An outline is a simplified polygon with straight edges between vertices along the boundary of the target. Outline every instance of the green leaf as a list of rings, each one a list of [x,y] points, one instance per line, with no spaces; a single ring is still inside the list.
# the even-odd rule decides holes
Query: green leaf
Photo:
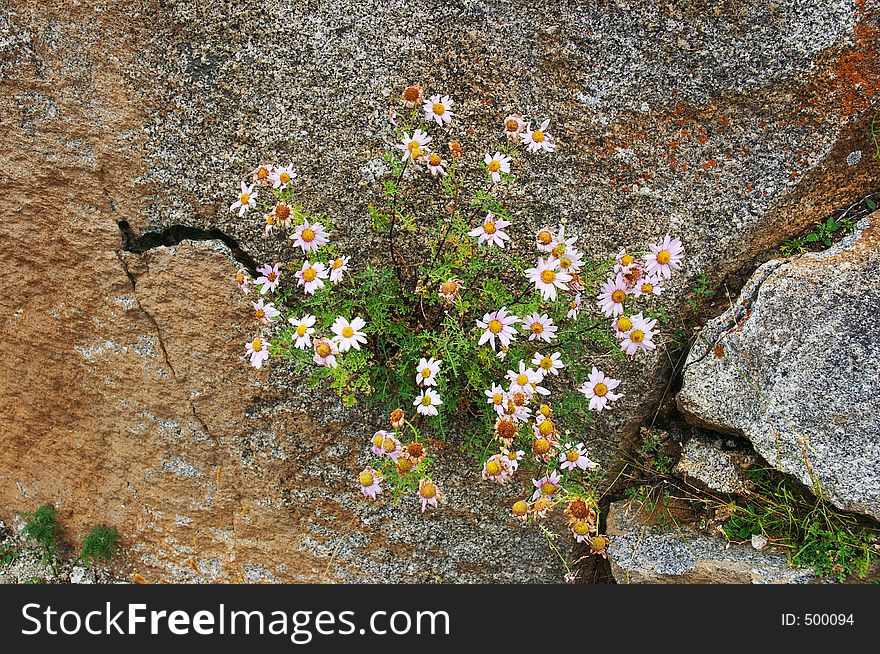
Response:
[[[877,204],[873,199],[869,198],[868,198],[866,199],[865,200],[865,204],[869,210],[873,211],[877,209]]]
[[[811,243],[817,242],[819,240],[819,236],[815,233],[810,232],[805,238],[805,241]]]

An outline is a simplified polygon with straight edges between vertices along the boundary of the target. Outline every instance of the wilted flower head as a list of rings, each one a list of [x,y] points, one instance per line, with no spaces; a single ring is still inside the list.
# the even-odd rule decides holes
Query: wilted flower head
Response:
[[[503,127],[505,135],[515,140],[519,139],[525,129],[525,122],[522,115],[514,113],[515,114],[510,114],[503,120]]]
[[[428,504],[435,508],[437,507],[438,501],[442,496],[441,491],[435,483],[426,479],[422,479],[419,483],[417,494],[419,500],[420,500],[422,513],[424,512]]]
[[[511,508],[513,515],[518,519],[524,522],[527,521],[530,508],[528,503],[525,499],[520,499],[513,504]]]
[[[402,427],[405,422],[405,415],[403,409],[398,408],[391,412],[389,419],[391,425],[393,429],[398,429]]]
[[[494,433],[499,442],[508,448],[512,446],[513,442],[517,435],[519,429],[514,420],[506,417],[498,417],[494,427]]]
[[[590,538],[590,555],[600,555],[604,558],[607,558],[607,549],[610,543],[609,537],[600,534]]]
[[[452,157],[456,159],[460,159],[463,155],[463,151],[462,146],[457,140],[453,140],[449,142],[449,150]]]
[[[320,338],[313,341],[314,353],[313,361],[318,365],[332,368],[336,368],[338,364],[335,357],[339,352],[334,342],[327,338]]]
[[[416,465],[422,462],[427,455],[427,449],[421,442],[413,442],[405,447],[405,455]]]
[[[425,88],[420,85],[409,85],[402,93],[401,98],[403,105],[408,108],[413,108],[422,104],[424,101]]]
[[[385,456],[385,451],[383,445],[386,438],[389,437],[393,437],[393,433],[386,430],[380,430],[375,433],[371,439],[371,451],[378,456]]]
[[[383,479],[380,472],[368,466],[358,476],[358,482],[365,497],[371,500],[375,500],[377,495],[382,493],[381,483]]]
[[[263,186],[271,184],[271,180],[274,167],[270,164],[259,164],[251,173],[252,181],[257,185]]]
[[[511,472],[508,458],[500,454],[497,454],[490,457],[484,464],[482,472],[482,479],[503,485],[508,482],[511,476]]]
[[[447,163],[437,152],[431,152],[424,155],[423,160],[426,165],[429,172],[433,175],[442,175],[446,173],[445,167]]]
[[[239,270],[236,275],[236,283],[242,292],[247,295],[249,292],[249,284],[251,281],[247,274],[245,270]]]
[[[581,520],[590,522],[591,524],[595,524],[596,516],[596,512],[592,504],[587,502],[583,497],[574,497],[568,504],[565,510],[565,514],[569,516],[570,522]]]
[[[441,284],[438,293],[439,297],[443,299],[446,304],[452,304],[461,291],[462,287],[461,281],[456,278],[449,278]]]
[[[574,520],[571,524],[571,530],[577,542],[581,543],[588,539],[592,528],[588,522],[581,520]]]

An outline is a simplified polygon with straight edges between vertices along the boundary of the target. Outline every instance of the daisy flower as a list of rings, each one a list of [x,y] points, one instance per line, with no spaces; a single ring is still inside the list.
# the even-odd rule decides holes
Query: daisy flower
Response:
[[[367,340],[366,334],[361,331],[366,324],[365,320],[357,316],[350,322],[341,316],[336,318],[330,329],[336,335],[332,338],[337,344],[340,352],[344,352],[348,351],[352,348],[359,350],[361,344],[365,344]]]
[[[503,485],[509,481],[511,476],[510,472],[509,461],[506,456],[499,454],[495,454],[488,459],[484,464],[482,472],[482,479]]]
[[[532,452],[535,456],[537,460],[547,463],[551,460],[554,459],[557,453],[553,447],[554,443],[552,439],[544,437],[536,437],[532,443]]]
[[[328,272],[324,263],[315,261],[314,265],[307,260],[304,261],[300,270],[295,273],[299,285],[303,286],[306,294],[313,294],[319,289],[324,288],[325,284],[323,280],[328,277]]]
[[[343,280],[343,275],[348,268],[349,256],[342,256],[334,259],[330,265],[329,280],[335,284]]]
[[[528,521],[528,515],[530,508],[527,502],[521,499],[517,501],[512,505],[511,510],[514,517],[524,522]]]
[[[489,212],[484,219],[484,223],[478,227],[468,232],[468,236],[478,237],[478,245],[485,243],[503,248],[505,240],[509,240],[509,236],[502,230],[511,224],[508,220],[497,219],[493,213]]]
[[[391,458],[396,464],[400,457],[404,455],[404,449],[402,444],[398,438],[393,434],[383,430],[374,435],[374,444],[377,439],[378,434],[382,434],[382,440],[379,455]]]
[[[661,276],[667,279],[671,277],[671,270],[680,270],[684,251],[681,241],[677,238],[672,239],[668,233],[667,233],[663,240],[656,244],[649,245],[650,253],[645,256],[647,271],[649,275],[660,277]]]
[[[577,389],[589,399],[589,410],[600,411],[609,408],[608,404],[621,398],[624,394],[618,393],[612,391],[620,385],[620,380],[608,377],[594,366],[586,382]]]
[[[536,489],[531,499],[534,501],[540,497],[552,498],[555,493],[560,490],[562,477],[556,470],[550,474],[545,476],[540,479],[531,479]]]
[[[268,350],[270,343],[258,336],[251,341],[246,343],[245,347],[247,356],[249,356],[251,365],[258,369],[262,367],[262,365],[269,357],[269,350]]]
[[[570,247],[558,257],[558,267],[564,272],[571,273],[575,273],[579,271],[583,265],[584,262],[583,255],[577,248]]]
[[[621,347],[629,356],[633,356],[637,350],[641,349],[647,351],[655,349],[656,346],[652,340],[656,333],[654,330],[657,320],[647,320],[643,317],[642,313],[638,313],[631,318],[632,324],[632,328],[624,337],[621,342]]]
[[[424,512],[428,504],[435,508],[438,506],[438,500],[443,496],[436,484],[426,479],[422,479],[419,483],[417,494],[417,496],[420,502],[422,512]]]
[[[511,447],[516,437],[519,430],[515,421],[508,417],[499,417],[496,421],[494,427],[494,435],[500,443],[507,447]]]
[[[403,162],[409,159],[412,163],[416,163],[426,145],[431,142],[432,138],[420,129],[416,129],[411,136],[407,133],[404,133],[401,143],[396,145],[397,148],[403,150],[404,153],[401,159]]]
[[[280,282],[281,273],[279,269],[280,263],[273,266],[266,264],[256,270],[261,274],[257,278],[254,283],[261,286],[260,291],[261,295],[267,292],[274,292]]]
[[[276,167],[271,176],[273,188],[284,190],[292,181],[296,176],[291,163],[287,167]]]
[[[536,422],[533,426],[533,430],[535,438],[538,439],[543,437],[548,439],[555,444],[555,439],[558,434],[558,430],[553,420],[542,413],[538,413],[536,416]]]
[[[249,187],[242,180],[238,200],[230,205],[230,210],[234,211],[238,208],[238,216],[241,217],[250,209],[254,208],[256,205],[256,197],[259,195],[254,190],[255,183]]]
[[[535,284],[535,288],[545,300],[555,300],[557,296],[557,289],[565,289],[567,284],[573,277],[569,274],[558,270],[557,262],[552,256],[545,261],[542,257],[539,257],[536,267],[527,269],[525,272],[529,280]]]
[[[632,320],[627,316],[622,314],[613,322],[612,326],[614,330],[615,334],[618,338],[624,338],[627,333],[632,329]]]
[[[577,250],[574,245],[577,240],[577,236],[566,238],[565,235],[565,225],[560,225],[555,238],[554,238],[550,252],[553,256],[558,259],[569,252],[573,249]]]
[[[249,284],[251,281],[247,274],[245,270],[239,270],[236,275],[236,283],[242,292],[246,295],[249,293]]]
[[[314,363],[320,366],[324,366],[330,368],[335,368],[339,365],[336,360],[336,356],[339,352],[334,342],[327,338],[320,338],[313,341],[314,352],[315,352],[313,359]]]
[[[556,352],[548,356],[536,351],[530,363],[545,377],[549,373],[558,376],[560,370],[566,367],[560,360],[561,354]]]
[[[567,313],[567,317],[571,319],[577,319],[581,304],[582,300],[582,297],[580,293],[577,293],[570,303],[570,307]]]
[[[487,403],[490,404],[498,415],[503,415],[508,398],[506,393],[501,386],[497,384],[493,384],[491,388],[483,392],[487,398]]]
[[[377,495],[383,492],[381,485],[383,479],[380,472],[368,466],[358,476],[358,482],[365,497],[371,500],[375,500]]]
[[[535,240],[537,249],[542,252],[549,253],[554,247],[556,240],[555,231],[549,227],[543,227],[536,233]]]
[[[510,469],[511,474],[516,473],[521,458],[525,456],[525,452],[522,450],[512,450],[502,446],[501,451],[503,456],[507,459],[507,463]]]
[[[537,339],[550,343],[556,336],[557,328],[547,314],[538,314],[537,311],[532,314],[522,318],[523,332],[529,334],[528,339],[530,341]]]
[[[276,204],[271,213],[275,218],[275,222],[286,228],[289,226],[292,211],[290,206],[285,203],[281,202]]]
[[[424,102],[423,107],[425,114],[425,118],[429,123],[432,119],[437,122],[438,126],[443,126],[450,123],[455,114],[451,111],[453,103],[449,96],[441,96],[438,94],[432,96]]]
[[[288,322],[294,327],[295,339],[294,346],[298,349],[309,349],[312,345],[311,337],[314,332],[314,325],[316,321],[316,316],[307,313],[304,317],[298,320],[291,317]]]
[[[458,295],[463,286],[460,280],[456,278],[450,278],[441,284],[438,293],[439,297],[443,299],[446,304],[452,304]]]
[[[624,303],[627,297],[629,288],[621,273],[618,273],[616,279],[608,279],[603,285],[597,298],[597,305],[607,317],[611,317],[624,314]]]
[[[541,151],[548,152],[553,152],[557,146],[551,141],[551,137],[547,130],[550,120],[546,119],[536,130],[532,130],[530,123],[527,127],[522,137],[523,142],[530,152],[537,152]]]
[[[280,313],[271,302],[265,304],[261,297],[257,302],[253,303],[256,320],[265,325],[271,324],[280,314]]]
[[[510,164],[512,157],[496,152],[493,156],[486,153],[484,160],[487,171],[490,175],[494,183],[498,183],[501,178],[501,173],[510,173]]]
[[[438,154],[434,152],[428,154],[424,161],[429,172],[433,175],[444,175],[446,172],[445,167],[448,163]]]
[[[520,139],[525,128],[525,122],[523,116],[519,114],[510,114],[504,119],[503,124],[504,132],[506,136],[515,140],[519,140]]]
[[[570,470],[578,469],[582,470],[593,469],[598,465],[590,460],[587,455],[584,445],[580,442],[575,445],[570,444],[559,454],[560,468]]]
[[[427,448],[421,443],[417,442],[413,442],[405,447],[405,456],[411,460],[416,466],[423,461],[427,455]]]
[[[622,249],[616,256],[616,263],[614,269],[614,273],[624,272],[625,271],[636,262],[636,258],[627,253],[625,249]]]
[[[417,413],[428,416],[434,416],[439,414],[436,407],[442,404],[442,400],[437,392],[429,388],[423,390],[412,404],[417,407]]]
[[[423,103],[424,101],[425,88],[419,85],[409,85],[403,92],[401,96],[401,100],[404,106],[408,108],[413,108]]]
[[[270,185],[274,166],[270,164],[261,164],[251,172],[252,181],[257,185]]]
[[[264,230],[264,234],[267,236],[271,234],[274,228],[276,223],[276,219],[275,214],[270,212],[270,213],[264,215],[265,221],[266,222]]]
[[[507,370],[506,377],[510,382],[510,394],[521,392],[529,396],[533,395],[537,386],[542,380],[541,374],[531,368],[527,368],[524,361],[520,361],[518,370]]]
[[[326,232],[322,224],[317,222],[311,224],[306,219],[303,224],[296,227],[295,233],[290,235],[290,240],[300,247],[305,254],[317,251],[322,246],[329,242],[329,233]]]
[[[374,455],[379,456],[384,456],[385,452],[383,448],[383,444],[386,437],[393,436],[393,434],[386,430],[380,430],[375,433],[371,439],[371,450]]]
[[[637,297],[652,295],[661,295],[663,290],[661,281],[659,277],[648,276],[635,286],[632,293]]]
[[[416,384],[422,386],[436,386],[436,377],[439,373],[441,362],[443,361],[432,358],[429,359],[421,358],[417,367]]]
[[[571,529],[577,543],[581,543],[587,540],[590,535],[590,526],[588,522],[581,520],[575,520],[571,525]]]
[[[521,321],[518,317],[507,313],[506,306],[496,311],[484,314],[483,319],[476,321],[477,326],[485,330],[480,339],[478,345],[490,342],[493,349],[496,349],[495,337],[497,337],[501,345],[505,347],[509,347],[511,340],[515,337],[516,331],[512,326]]]
[[[508,394],[508,400],[505,406],[505,415],[516,423],[527,422],[530,418],[532,411],[527,405],[531,395],[521,392],[518,393]]]

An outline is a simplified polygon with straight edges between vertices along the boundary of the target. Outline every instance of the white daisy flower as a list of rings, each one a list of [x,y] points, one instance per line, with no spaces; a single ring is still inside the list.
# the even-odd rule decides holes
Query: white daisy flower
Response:
[[[272,324],[276,318],[280,315],[280,312],[275,308],[273,302],[265,303],[261,297],[258,301],[253,303],[255,317],[261,324],[268,325]]]
[[[495,245],[500,248],[504,248],[504,241],[511,238],[502,230],[511,224],[510,222],[502,219],[497,219],[492,212],[488,212],[482,225],[468,232],[469,236],[478,237],[478,244],[488,243],[488,245]]]
[[[612,326],[616,336],[619,338],[624,338],[631,330],[633,326],[631,319],[623,313],[613,321]]]
[[[401,143],[394,146],[403,151],[402,161],[409,159],[412,163],[416,163],[425,150],[425,146],[433,139],[420,129],[416,129],[411,136],[407,133],[404,133]]]
[[[426,165],[429,172],[433,175],[444,175],[446,172],[445,167],[447,163],[437,152],[431,152],[424,158],[424,162]]]
[[[577,293],[570,303],[570,307],[567,313],[567,317],[571,319],[577,319],[580,308],[581,307],[582,297],[580,293]]]
[[[316,262],[313,264],[307,260],[304,261],[300,270],[295,273],[299,285],[304,286],[304,293],[313,295],[319,289],[324,288],[325,284],[323,280],[328,277],[328,272],[323,262]]]
[[[519,462],[526,453],[522,450],[513,450],[502,446],[501,453],[508,459],[508,464],[512,473],[516,472],[518,468]]]
[[[511,474],[509,460],[503,454],[494,454],[484,464],[482,471],[482,479],[503,485],[509,481]]]
[[[271,184],[271,179],[274,168],[273,164],[261,164],[252,171],[251,174],[252,182],[257,185],[262,186],[266,186]]]
[[[551,141],[551,137],[547,130],[551,119],[546,119],[537,130],[532,130],[530,123],[527,127],[522,137],[523,142],[530,152],[537,152],[541,151],[548,152],[553,152],[557,146]]]
[[[597,464],[590,460],[587,454],[583,443],[568,444],[559,455],[560,468],[569,470],[573,470],[577,469],[584,470],[596,468]]]
[[[510,114],[503,120],[503,126],[505,135],[515,140],[519,140],[520,139],[525,128],[525,122],[523,116],[519,114]]]
[[[484,161],[486,165],[486,170],[490,175],[494,183],[498,183],[501,178],[501,173],[510,173],[510,164],[512,157],[497,152],[493,155],[486,154]]]
[[[575,273],[579,272],[584,262],[584,256],[582,252],[576,248],[572,247],[568,247],[565,252],[558,257],[557,258],[559,269],[568,273]]]
[[[348,269],[349,256],[342,256],[336,258],[331,262],[330,267],[329,279],[334,284],[342,281],[344,272]]]
[[[442,360],[436,360],[432,357],[429,359],[421,358],[417,366],[416,384],[420,386],[435,386],[437,382],[436,378],[439,373],[440,367]]]
[[[428,416],[435,416],[439,413],[436,407],[443,403],[438,393],[432,389],[428,388],[423,390],[412,404],[417,407],[417,413]]]
[[[366,334],[361,331],[366,325],[365,320],[357,316],[350,322],[341,316],[336,318],[330,329],[335,335],[333,340],[337,343],[340,352],[345,352],[352,348],[359,350],[361,344],[365,344],[367,340]]]
[[[542,375],[535,370],[526,367],[525,361],[520,361],[518,370],[507,370],[506,377],[510,382],[510,394],[521,392],[529,396],[533,395],[538,385],[542,380]]]
[[[262,367],[263,363],[269,358],[269,347],[270,343],[258,336],[251,341],[246,343],[245,347],[247,356],[249,356],[251,365],[258,369]]]
[[[621,342],[621,347],[629,356],[633,356],[637,350],[641,349],[647,351],[653,350],[656,346],[652,339],[657,334],[654,330],[657,320],[646,320],[643,316],[641,312],[631,317],[632,324],[632,328],[624,337]]]
[[[545,300],[555,300],[557,296],[557,289],[567,289],[566,285],[572,278],[571,274],[559,271],[557,260],[551,257],[546,260],[539,256],[536,266],[525,271],[528,278],[535,284],[535,288]]]
[[[668,233],[660,243],[648,245],[651,252],[645,256],[647,271],[649,275],[670,279],[672,270],[680,270],[684,251],[681,241],[677,238],[672,239]]]
[[[274,292],[280,282],[281,273],[279,269],[280,263],[273,266],[266,264],[256,270],[261,275],[253,282],[257,285],[261,286],[260,293],[264,294],[268,292]]]
[[[537,311],[532,314],[523,318],[522,321],[523,332],[529,334],[528,339],[530,341],[537,339],[550,343],[556,336],[557,328],[547,314],[539,314]]]
[[[339,353],[336,344],[331,340],[327,338],[320,338],[313,341],[314,351],[314,355],[313,360],[317,365],[331,368],[335,368],[339,365],[335,357]]]
[[[316,252],[321,246],[326,245],[329,241],[329,233],[325,231],[324,227],[320,222],[311,223],[306,219],[302,225],[297,226],[294,234],[291,234],[290,238],[296,245],[300,247],[305,254]]]
[[[550,253],[556,243],[556,235],[554,230],[549,227],[543,227],[536,233],[535,240],[536,246],[538,250],[545,253]]]
[[[637,297],[652,295],[661,295],[663,290],[662,284],[659,277],[649,276],[641,280],[641,282],[637,283],[633,289],[633,294]]]
[[[623,394],[611,392],[620,385],[620,380],[606,377],[604,373],[593,366],[591,373],[587,381],[578,388],[580,392],[590,399],[589,410],[599,411],[608,408],[609,402],[613,402],[621,398]]]
[[[560,225],[553,241],[550,250],[551,255],[558,259],[569,252],[570,250],[575,248],[575,244],[578,238],[577,236],[566,238],[564,225]]]
[[[284,190],[292,181],[296,176],[291,163],[287,167],[276,167],[271,176],[273,188]]]
[[[316,321],[316,316],[307,314],[300,319],[289,318],[289,323],[294,327],[295,339],[294,346],[298,349],[306,350],[312,346],[312,341],[311,337],[314,332],[314,325]]]
[[[276,218],[275,213],[271,212],[264,215],[265,223],[264,233],[267,237],[271,234],[276,224]]]
[[[503,307],[497,311],[484,314],[483,319],[476,321],[477,326],[485,330],[480,339],[478,345],[490,342],[493,349],[496,349],[495,337],[497,337],[501,345],[505,348],[509,347],[511,341],[516,335],[516,331],[512,326],[521,321],[518,317],[508,313],[506,307]]]
[[[615,279],[608,279],[603,285],[597,298],[597,305],[603,312],[605,316],[610,317],[624,314],[624,303],[628,295],[629,287],[623,277],[622,273],[618,273]]]
[[[561,488],[562,477],[556,470],[540,479],[533,479],[533,484],[536,488],[532,498],[532,502],[542,496],[550,498]]]
[[[507,394],[499,384],[493,384],[491,388],[483,392],[487,398],[487,403],[491,405],[495,411],[499,416],[504,414],[508,398]]]
[[[435,120],[440,127],[450,123],[455,114],[451,111],[453,103],[449,96],[440,96],[439,94],[432,96],[424,102],[423,107],[427,121]]]
[[[358,483],[362,492],[367,499],[376,500],[376,496],[384,491],[381,486],[383,478],[380,472],[368,466],[358,476]]]
[[[625,249],[622,249],[616,256],[616,263],[613,270],[615,274],[627,271],[636,261],[635,257],[627,253]]]
[[[561,355],[558,351],[550,355],[544,355],[536,351],[530,363],[544,376],[551,374],[558,376],[560,370],[566,367],[560,360]]]
[[[254,189],[255,183],[248,187],[242,180],[241,184],[241,188],[238,200],[230,205],[230,210],[234,211],[238,208],[238,216],[241,217],[250,209],[255,208],[256,204],[256,198],[259,194]]]

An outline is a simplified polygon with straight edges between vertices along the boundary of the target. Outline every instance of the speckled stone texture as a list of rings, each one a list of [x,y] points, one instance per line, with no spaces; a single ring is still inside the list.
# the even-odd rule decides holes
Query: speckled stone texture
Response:
[[[674,469],[674,473],[689,483],[701,488],[724,493],[742,494],[753,486],[746,474],[748,468],[758,463],[758,458],[751,452],[737,448],[735,443],[730,445],[722,438],[694,429],[694,432],[683,446],[680,458]]]
[[[612,504],[609,511],[607,532],[611,539],[607,554],[617,583],[648,584],[672,583],[681,584],[757,584],[812,583],[818,579],[812,570],[792,568],[788,563],[785,556],[757,550],[748,545],[729,544],[722,538],[705,535],[686,526],[676,527],[645,524],[637,504],[621,501]]]
[[[826,252],[801,256],[790,261],[772,260],[758,269],[733,307],[705,327],[686,364],[678,405],[690,420],[715,429],[743,433],[770,464],[822,492],[838,507],[880,518],[880,397],[877,386],[877,371],[880,366],[880,337],[870,325],[880,311],[880,211],[861,222],[859,230]]]
[[[326,2],[165,0],[39,2],[8,0],[0,8],[0,299],[4,328],[0,334],[0,518],[56,500],[75,536],[85,524],[117,524],[129,557],[119,566],[150,578],[191,581],[559,581],[564,570],[536,531],[520,530],[506,518],[511,495],[479,482],[479,464],[445,451],[439,469],[450,497],[442,515],[425,521],[411,509],[373,508],[358,500],[350,478],[363,461],[364,439],[382,419],[312,393],[282,364],[254,374],[240,356],[252,316],[232,284],[233,263],[216,243],[126,255],[116,221],[125,220],[137,233],[176,224],[222,229],[258,262],[290,260],[289,244],[227,211],[239,179],[259,161],[295,162],[304,203],[333,215],[339,244],[358,264],[384,256],[371,236],[365,207],[376,198],[390,133],[384,116],[404,86],[415,81],[453,96],[459,116],[449,131],[475,161],[496,147],[500,119],[511,110],[549,118],[560,152],[527,160],[516,185],[504,191],[520,235],[543,223],[566,222],[589,255],[610,256],[623,244],[639,250],[668,231],[683,238],[689,258],[667,295],[670,314],[682,310],[692,277],[706,271],[717,285],[755,255],[878,186],[868,127],[879,92],[876,0],[811,0],[795,3],[720,2],[525,2],[444,0],[331,0]],[[627,395],[584,436],[594,458],[608,465],[631,444],[667,384],[668,365],[662,349],[632,364],[610,363],[605,372],[623,379]]]

